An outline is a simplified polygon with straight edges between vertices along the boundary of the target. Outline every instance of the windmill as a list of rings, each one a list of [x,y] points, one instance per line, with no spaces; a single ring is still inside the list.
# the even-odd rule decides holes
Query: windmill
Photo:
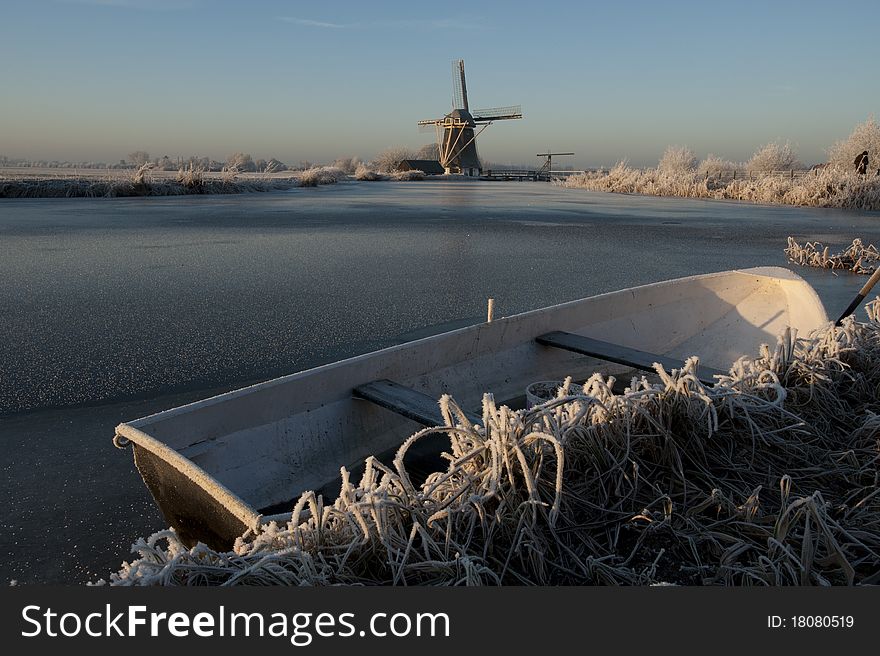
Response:
[[[468,176],[479,176],[482,171],[475,144],[476,137],[492,123],[499,120],[522,119],[522,114],[520,105],[469,111],[464,65],[464,60],[456,60],[452,62],[453,80],[453,111],[439,119],[430,119],[419,121],[418,126],[435,126],[440,164],[444,167],[446,174],[460,174]]]

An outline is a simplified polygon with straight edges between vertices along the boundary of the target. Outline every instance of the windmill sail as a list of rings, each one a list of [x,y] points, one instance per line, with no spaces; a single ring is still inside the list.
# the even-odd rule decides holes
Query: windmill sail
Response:
[[[475,122],[484,122],[500,120],[517,119],[523,118],[520,104],[514,106],[500,107],[474,110],[470,113]]]
[[[467,90],[466,86],[464,64],[464,60],[455,60],[452,62],[453,92],[453,109],[459,109],[468,110],[468,105]]]

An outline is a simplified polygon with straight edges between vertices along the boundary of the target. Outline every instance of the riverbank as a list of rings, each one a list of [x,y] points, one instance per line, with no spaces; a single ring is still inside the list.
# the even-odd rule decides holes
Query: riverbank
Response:
[[[71,173],[62,173],[54,169],[0,169],[0,199],[49,198],[120,198],[131,197],[238,194],[289,190],[298,187],[312,187],[333,184],[344,180],[410,182],[441,178],[441,176],[426,176],[422,171],[412,170],[381,173],[361,166],[353,176],[334,166],[317,166],[310,169],[272,173],[211,172],[194,169],[182,169],[178,171],[99,169],[75,170]]]
[[[880,210],[880,175],[864,175],[833,168],[826,168],[797,175],[774,175],[766,174],[751,178],[710,175],[687,171],[664,171],[660,169],[637,169],[620,162],[609,171],[589,172],[569,177],[556,183],[564,187],[606,192],[687,198],[749,201],[756,203],[873,211]]]
[[[182,169],[178,171],[134,170],[76,170],[71,173],[63,173],[50,169],[0,169],[0,198],[94,198],[234,194],[288,190],[295,187],[334,184],[345,177],[344,172],[333,167],[317,167],[306,170],[263,174],[228,172],[210,172],[193,169]]]

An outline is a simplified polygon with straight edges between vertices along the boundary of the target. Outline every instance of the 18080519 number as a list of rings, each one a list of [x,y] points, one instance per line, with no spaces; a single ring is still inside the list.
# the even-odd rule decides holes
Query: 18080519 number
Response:
[[[854,624],[853,616],[804,615],[803,615],[796,615],[791,617],[792,628],[851,628]]]
[[[852,628],[854,625],[854,617],[850,615],[795,615],[788,617],[784,617],[776,615],[769,615],[767,624],[769,628]]]

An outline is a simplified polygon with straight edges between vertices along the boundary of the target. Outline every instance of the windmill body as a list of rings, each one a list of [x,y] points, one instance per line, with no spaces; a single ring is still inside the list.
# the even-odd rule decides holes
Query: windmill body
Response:
[[[455,174],[469,176],[478,176],[483,172],[476,148],[476,137],[493,122],[498,120],[521,119],[522,115],[520,106],[515,106],[469,111],[467,92],[463,60],[455,60],[453,64],[453,110],[442,118],[419,121],[420,126],[434,126],[436,131],[440,163],[447,174]]]

